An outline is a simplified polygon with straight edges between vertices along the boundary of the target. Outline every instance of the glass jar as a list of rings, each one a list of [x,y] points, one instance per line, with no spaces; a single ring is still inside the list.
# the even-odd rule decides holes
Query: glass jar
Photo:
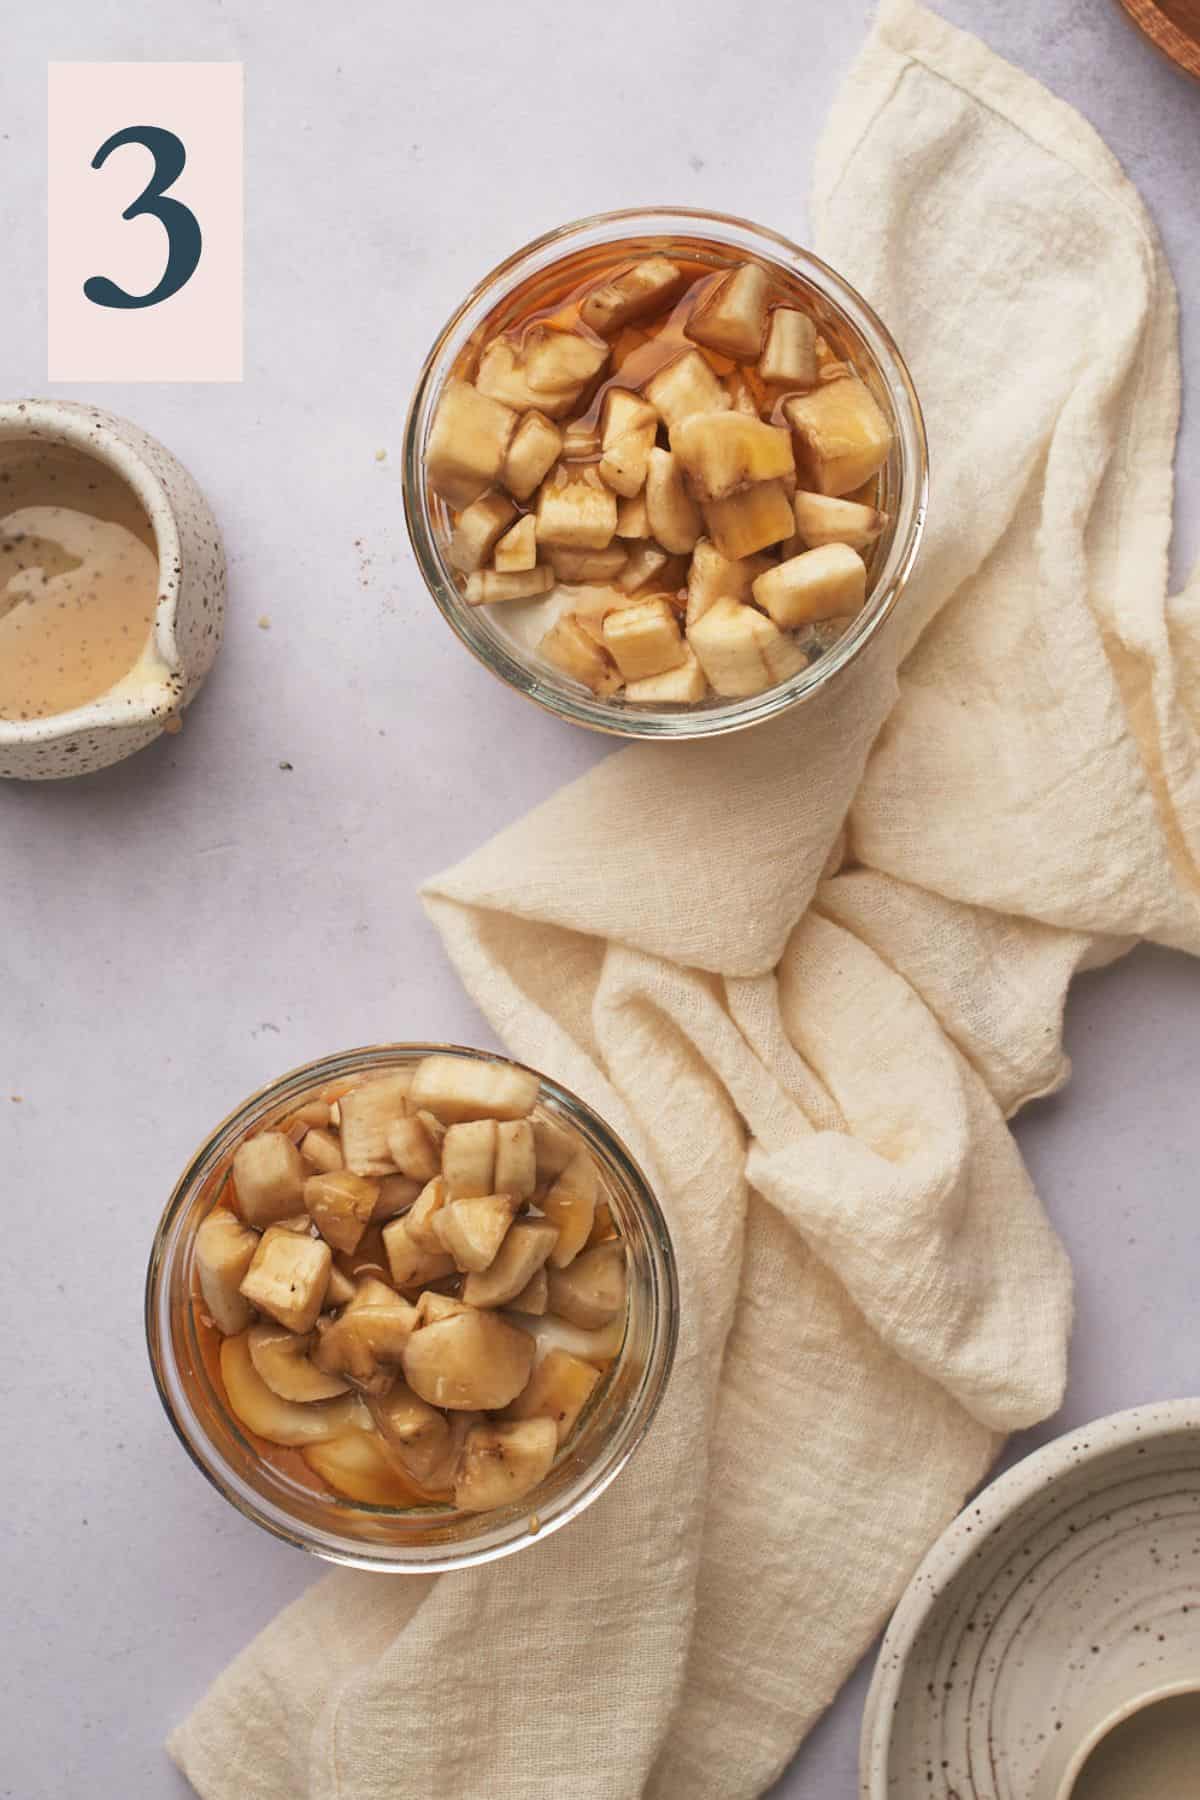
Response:
[[[653,208],[607,213],[561,227],[512,254],[473,290],[443,328],[425,360],[409,411],[404,444],[404,501],[410,539],[424,580],[447,622],[483,665],[537,704],[576,724],[623,737],[679,739],[722,735],[769,719],[813,696],[857,657],[898,602],[915,563],[928,504],[927,446],[921,410],[909,372],[888,331],[864,299],[820,259],[767,228],[733,217],[686,208]],[[751,697],[659,706],[596,696],[514,642],[493,617],[504,605],[468,606],[446,557],[452,514],[425,477],[425,452],[441,390],[471,341],[504,329],[551,297],[561,297],[561,270],[566,260],[609,247],[607,265],[621,258],[678,252],[722,267],[750,257],[802,289],[804,303],[874,394],[893,428],[893,446],[879,479],[879,504],[889,521],[871,559],[867,600],[840,638],[796,676]]]
[[[678,1291],[674,1257],[665,1220],[644,1175],[609,1126],[579,1098],[542,1074],[536,1112],[572,1128],[595,1158],[604,1192],[626,1248],[628,1273],[627,1321],[623,1345],[554,1467],[536,1490],[504,1509],[471,1515],[433,1504],[401,1510],[363,1504],[303,1485],[261,1454],[229,1409],[205,1358],[196,1318],[194,1266],[195,1231],[220,1194],[235,1151],[248,1134],[277,1125],[332,1082],[409,1066],[438,1051],[503,1065],[505,1057],[452,1045],[392,1044],[338,1054],[297,1069],[254,1095],[217,1127],[193,1157],[174,1189],[156,1233],[146,1279],[146,1332],[156,1386],[173,1427],[198,1467],[233,1506],[277,1536],[328,1560],[358,1568],[425,1573],[471,1565],[516,1552],[565,1524],[592,1503],[616,1477],[645,1435],[661,1400],[671,1367],[678,1329]]]

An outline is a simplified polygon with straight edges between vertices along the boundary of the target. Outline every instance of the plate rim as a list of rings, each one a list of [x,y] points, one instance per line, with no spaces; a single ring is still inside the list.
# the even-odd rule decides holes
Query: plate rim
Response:
[[[995,1528],[1047,1488],[1047,1474],[1053,1480],[1137,1441],[1154,1441],[1188,1429],[1200,1439],[1200,1396],[1141,1403],[1085,1423],[1035,1449],[966,1502],[927,1551],[912,1574],[892,1614],[879,1647],[864,1708],[860,1738],[859,1783],[862,1800],[888,1800],[886,1758],[892,1732],[880,1722],[894,1719],[899,1687],[918,1636],[935,1604],[973,1559],[981,1553]],[[1087,1441],[1103,1432],[1102,1442]]]

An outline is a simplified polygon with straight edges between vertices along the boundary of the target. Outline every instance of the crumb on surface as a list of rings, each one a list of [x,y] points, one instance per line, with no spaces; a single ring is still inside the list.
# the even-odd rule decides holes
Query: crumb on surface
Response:
[[[21,1104],[24,1100],[24,1096],[20,1094],[11,1094],[9,1097],[12,1104]]]
[[[263,614],[258,617],[257,623],[260,630],[267,631],[271,629],[271,618],[268,614]]]
[[[378,464],[386,461],[388,453],[385,448],[377,448],[375,452],[375,459]]]
[[[169,735],[179,735],[183,729],[183,721],[181,716],[176,713],[165,719],[163,725],[163,732]]]
[[[277,767],[282,771],[292,771],[294,766],[290,760],[280,760]]]

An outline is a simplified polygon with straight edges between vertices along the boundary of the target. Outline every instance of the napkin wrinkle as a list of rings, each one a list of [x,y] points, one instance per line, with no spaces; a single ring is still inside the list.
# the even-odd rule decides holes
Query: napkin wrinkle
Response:
[[[202,1800],[531,1800],[752,1800],[776,1777],[881,1624],[916,1563],[986,1471],[1007,1432],[1051,1412],[1060,1401],[1072,1310],[1069,1271],[1004,1119],[1068,1077],[1061,1016],[1070,979],[1146,938],[1200,950],[1200,569],[1182,595],[1166,599],[1171,463],[1179,390],[1175,297],[1151,222],[1115,160],[1072,109],[910,0],[888,0],[836,100],[815,162],[816,249],[874,304],[909,361],[930,432],[933,499],[921,559],[900,604],[860,657],[805,705],[736,739],[634,748],[612,756],[426,887],[422,900],[466,989],[505,1046],[591,1102],[641,1162],[669,1220],[680,1276],[679,1344],[670,1386],[636,1462],[581,1518],[518,1558],[421,1582],[339,1573],[306,1594],[233,1663],[169,1743]]]

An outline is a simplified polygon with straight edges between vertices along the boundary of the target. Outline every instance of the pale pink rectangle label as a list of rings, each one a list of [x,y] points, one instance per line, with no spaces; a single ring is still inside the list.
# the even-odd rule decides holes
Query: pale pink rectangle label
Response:
[[[54,381],[236,381],[243,377],[243,73],[241,63],[55,63],[48,70],[48,377]]]

